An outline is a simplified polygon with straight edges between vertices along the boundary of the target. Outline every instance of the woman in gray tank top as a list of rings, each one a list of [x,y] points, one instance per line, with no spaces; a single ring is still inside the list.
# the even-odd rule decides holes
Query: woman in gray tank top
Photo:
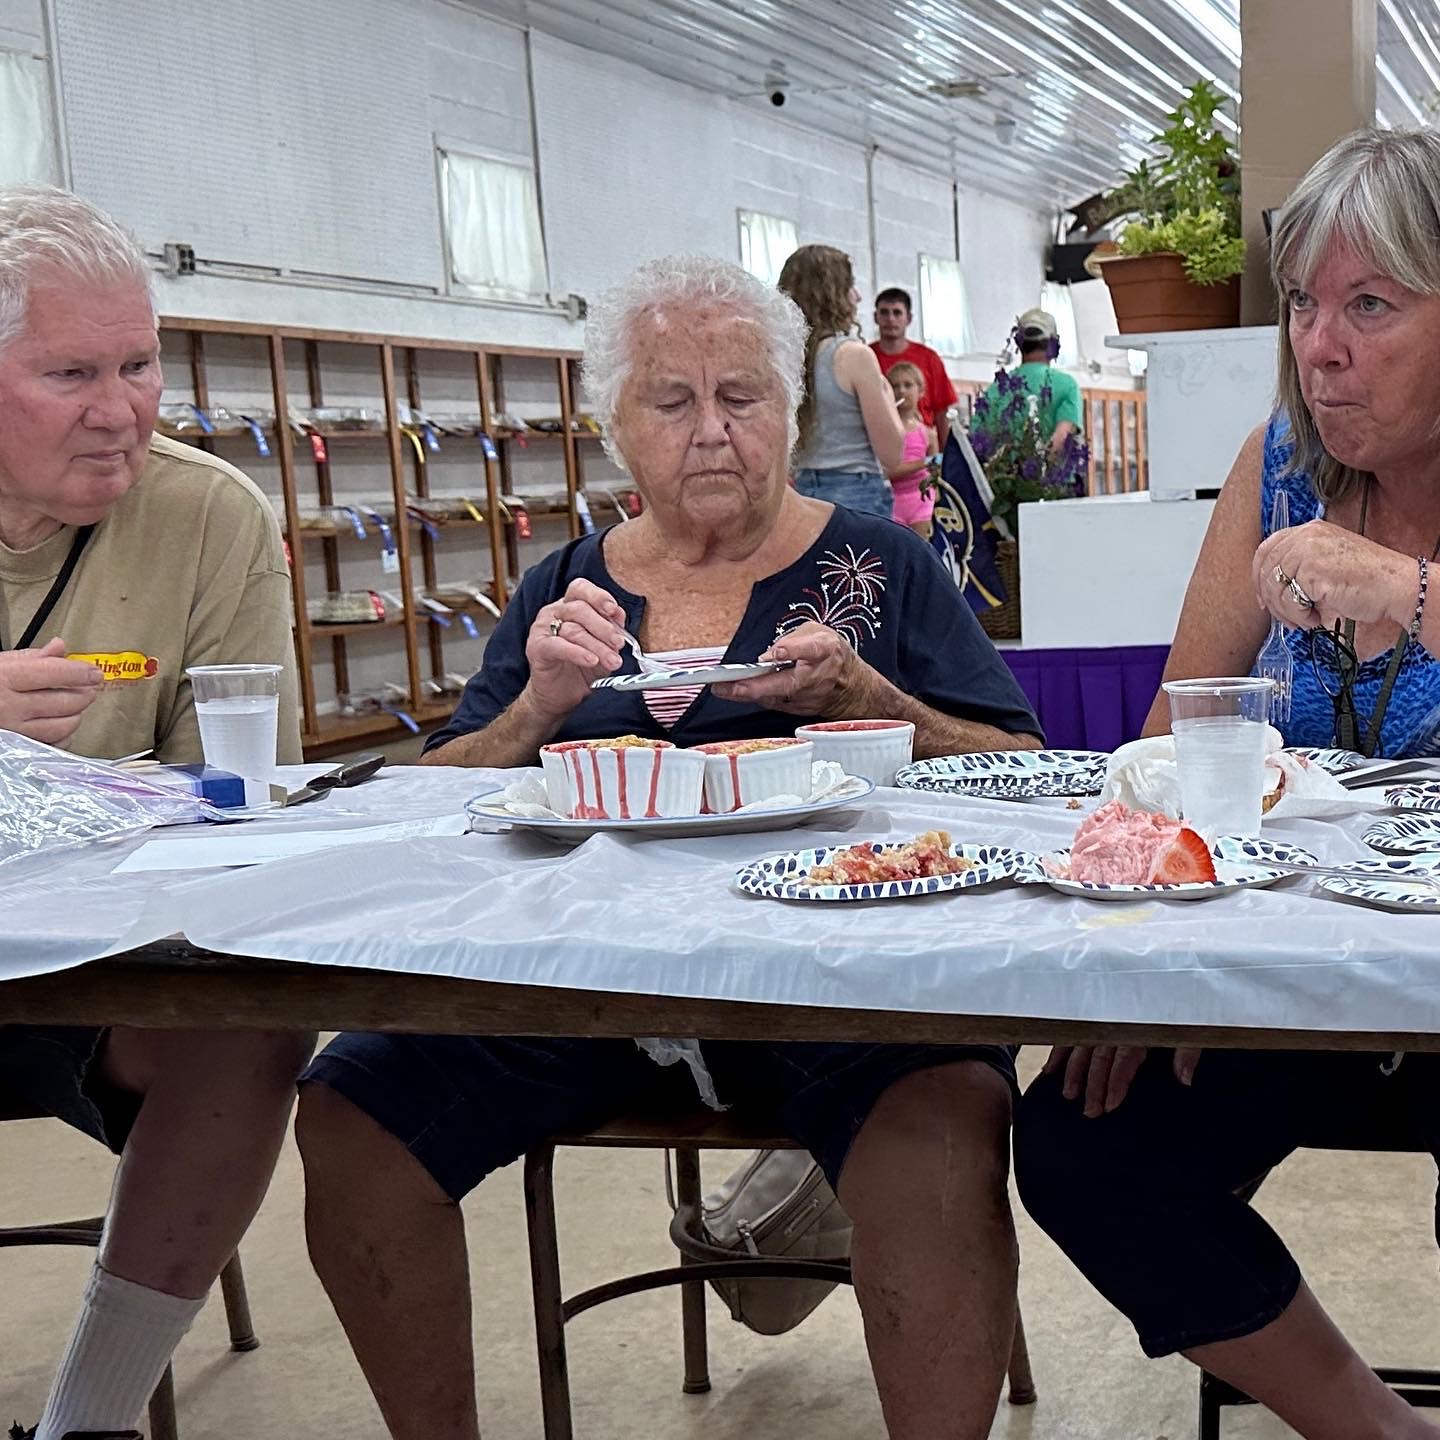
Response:
[[[894,495],[884,472],[900,464],[905,439],[892,394],[872,350],[854,335],[859,297],[854,287],[852,262],[845,253],[830,246],[812,245],[799,248],[786,260],[778,284],[799,305],[809,326],[804,398],[799,411],[799,439],[793,461],[796,490],[805,495],[890,518]]]

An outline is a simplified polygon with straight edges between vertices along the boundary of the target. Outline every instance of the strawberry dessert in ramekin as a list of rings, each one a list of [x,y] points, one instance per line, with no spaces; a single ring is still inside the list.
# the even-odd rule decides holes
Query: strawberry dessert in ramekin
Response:
[[[611,739],[572,741],[543,746],[540,753],[549,807],[564,818],[580,820],[637,820],[689,816],[701,813],[704,788],[705,758],[667,742],[628,735]]]
[[[706,808],[715,813],[728,813],[747,805],[781,796],[795,796],[801,801],[809,800],[812,788],[811,775],[814,747],[811,743],[791,737],[713,742],[695,747],[693,752],[703,755],[705,763],[704,785]]]

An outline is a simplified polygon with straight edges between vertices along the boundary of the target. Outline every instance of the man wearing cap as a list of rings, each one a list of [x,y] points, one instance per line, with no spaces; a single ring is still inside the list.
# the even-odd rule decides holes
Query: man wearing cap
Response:
[[[912,317],[911,296],[903,289],[891,286],[877,294],[874,317],[880,338],[870,343],[883,373],[887,374],[893,365],[905,362],[915,365],[923,375],[924,387],[918,401],[918,408],[922,422],[936,428],[939,452],[944,453],[950,429],[948,413],[957,398],[941,357],[935,350],[919,342],[909,340],[906,333]]]
[[[1021,362],[1010,374],[1023,380],[1025,388],[1036,399],[1041,433],[1047,435],[1050,450],[1059,450],[1068,435],[1083,429],[1083,405],[1079,386],[1073,375],[1055,368],[1053,363],[1059,353],[1058,327],[1054,316],[1042,309],[1032,308],[1019,316],[1012,338],[1019,349]],[[995,384],[985,392],[993,414],[998,414],[1005,403]]]

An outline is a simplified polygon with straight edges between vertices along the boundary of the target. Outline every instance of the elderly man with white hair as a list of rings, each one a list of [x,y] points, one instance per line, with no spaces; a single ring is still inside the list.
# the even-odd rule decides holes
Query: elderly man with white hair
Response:
[[[929,547],[907,527],[800,494],[786,484],[803,368],[805,324],[793,301],[726,262],[685,256],[647,264],[590,310],[585,379],[609,449],[628,469],[646,505],[641,517],[567,544],[526,574],[447,728],[433,737],[427,759],[443,764],[505,767],[533,763],[541,744],[632,734],[684,745],[782,735],[805,721],[875,717],[912,721],[919,755],[1036,747],[1040,730],[1019,688]],[[298,1129],[307,1172],[309,1248],[395,1440],[479,1440],[461,1199],[487,1175],[550,1137],[599,1123],[622,1108],[689,1082],[626,1040],[343,1035],[306,1073]],[[886,1424],[894,1440],[980,1440],[989,1433],[1014,1332],[1016,1256],[1006,1188],[1014,1057],[1005,1047],[704,1042],[700,1050],[723,1102],[761,1106],[816,1157],[853,1222],[853,1273]],[[591,681],[624,665],[624,626],[653,654],[701,663],[768,653],[794,668],[696,692],[591,690]],[[665,925],[637,909],[636,924]]]
[[[284,666],[279,735],[282,761],[300,759],[288,583],[277,521],[259,489],[230,465],[152,434],[162,387],[157,330],[144,256],[130,236],[95,206],[56,188],[0,190],[0,728],[99,758],[152,748],[162,761],[199,762],[202,749],[185,667],[205,663],[277,661]],[[314,1042],[309,1035],[4,1026],[0,1028],[0,1086],[101,1140],[120,1154],[104,1237],[76,1325],[38,1428],[13,1432],[36,1440],[137,1435],[131,1428],[262,1199],[284,1134],[297,1076]],[[102,680],[103,657],[138,651],[148,662],[134,680]]]

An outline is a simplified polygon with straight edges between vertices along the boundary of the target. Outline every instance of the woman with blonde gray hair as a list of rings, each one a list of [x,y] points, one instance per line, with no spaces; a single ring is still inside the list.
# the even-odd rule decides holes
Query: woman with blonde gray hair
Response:
[[[1354,748],[1386,757],[1435,753],[1440,727],[1440,607],[1426,604],[1440,541],[1440,133],[1366,130],[1338,142],[1303,179],[1275,224],[1271,260],[1280,306],[1278,410],[1243,446],[1218,501],[1183,607],[1167,679],[1248,672],[1274,617],[1284,624],[1295,669],[1286,743]],[[1160,1052],[1108,1047],[1056,1051],[1023,1100],[1016,1127],[1016,1174],[1027,1209],[1134,1326],[1148,1355],[1178,1352],[1267,1406],[1308,1440],[1436,1435],[1366,1364],[1322,1309],[1281,1240],[1245,1199],[1269,1170],[1303,1144],[1440,1151],[1440,1057],[1310,1053]],[[1149,716],[1152,734],[1169,729],[1163,694]]]

